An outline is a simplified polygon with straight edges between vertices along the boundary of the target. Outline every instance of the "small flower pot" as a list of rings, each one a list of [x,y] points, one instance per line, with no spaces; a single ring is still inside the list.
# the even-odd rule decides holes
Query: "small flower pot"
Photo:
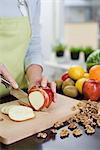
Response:
[[[62,51],[58,51],[60,52],[56,52],[56,56],[59,57],[63,57],[64,56],[64,52]]]
[[[72,52],[70,53],[71,55],[71,59],[76,60],[80,59],[79,58],[79,52]]]
[[[86,63],[88,56],[91,54],[87,53],[89,54],[85,53],[84,54],[84,59]]]

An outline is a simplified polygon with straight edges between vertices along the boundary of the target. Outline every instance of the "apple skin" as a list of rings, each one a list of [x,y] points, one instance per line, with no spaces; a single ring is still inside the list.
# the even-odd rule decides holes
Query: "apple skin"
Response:
[[[64,73],[61,77],[61,78],[64,82],[68,77],[69,79],[69,77],[68,73]]]
[[[48,88],[43,88],[43,89],[47,94],[49,98],[49,100],[47,104],[46,103],[46,108],[47,108],[52,104],[50,103],[54,102],[54,94],[51,89],[47,87]]]
[[[100,100],[100,82],[98,82],[93,80],[89,80],[84,82],[82,92],[85,98],[88,99],[93,100],[91,101],[96,101]]]
[[[42,93],[44,97],[44,101],[45,99],[44,104],[36,111],[39,111],[45,107],[47,108],[52,104],[50,103],[54,102],[54,94],[50,88],[48,87],[44,88],[40,87],[41,88],[36,87],[32,87],[29,91],[29,94],[32,92],[38,91]],[[33,106],[32,106],[33,108],[35,107]]]

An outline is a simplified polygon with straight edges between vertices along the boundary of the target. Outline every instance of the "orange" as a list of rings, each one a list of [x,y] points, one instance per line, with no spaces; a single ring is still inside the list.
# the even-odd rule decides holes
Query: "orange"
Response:
[[[89,79],[89,73],[85,72],[83,77]]]
[[[75,85],[77,89],[79,92],[80,93],[82,94],[83,83],[89,79],[86,78],[82,78],[78,80],[77,80]]]
[[[84,75],[84,69],[79,65],[74,65],[76,66],[71,66],[68,71],[69,77],[73,79],[73,80],[77,80],[83,77]]]
[[[89,78],[95,80],[100,81],[100,65],[96,65],[92,67],[89,71]]]

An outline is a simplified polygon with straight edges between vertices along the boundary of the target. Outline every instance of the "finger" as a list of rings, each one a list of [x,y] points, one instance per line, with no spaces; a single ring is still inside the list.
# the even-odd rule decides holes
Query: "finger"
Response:
[[[0,66],[1,70],[1,74],[5,77],[4,78],[9,81],[12,87],[16,89],[18,88],[18,85],[11,75],[8,71],[6,67],[4,66],[6,65],[2,65]]]
[[[56,83],[55,82],[51,82],[50,85],[50,87],[55,94],[56,92]]]
[[[51,88],[54,94],[54,102],[55,102],[57,98],[56,89],[56,83],[55,82],[51,82],[50,84],[50,88]]]
[[[28,88],[28,92],[31,88],[36,87],[38,87],[36,88],[40,87],[40,82],[30,82]]]
[[[54,102],[56,102],[57,98],[57,94],[55,92],[54,94]]]
[[[0,76],[0,85],[1,83],[1,74]]]
[[[48,80],[47,79],[46,77],[43,77],[41,82],[41,86],[44,87],[48,86],[47,85]]]

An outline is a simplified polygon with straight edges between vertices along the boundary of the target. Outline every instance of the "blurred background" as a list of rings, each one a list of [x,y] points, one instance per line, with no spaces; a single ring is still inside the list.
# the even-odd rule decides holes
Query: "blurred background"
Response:
[[[61,73],[67,71],[70,66],[74,64],[79,64],[86,68],[85,64],[88,56],[89,55],[95,50],[99,49],[100,47],[100,0],[41,0],[41,32],[42,42],[41,40],[42,47],[43,59],[44,69],[44,73],[48,76],[49,80],[54,80],[59,77]]]

